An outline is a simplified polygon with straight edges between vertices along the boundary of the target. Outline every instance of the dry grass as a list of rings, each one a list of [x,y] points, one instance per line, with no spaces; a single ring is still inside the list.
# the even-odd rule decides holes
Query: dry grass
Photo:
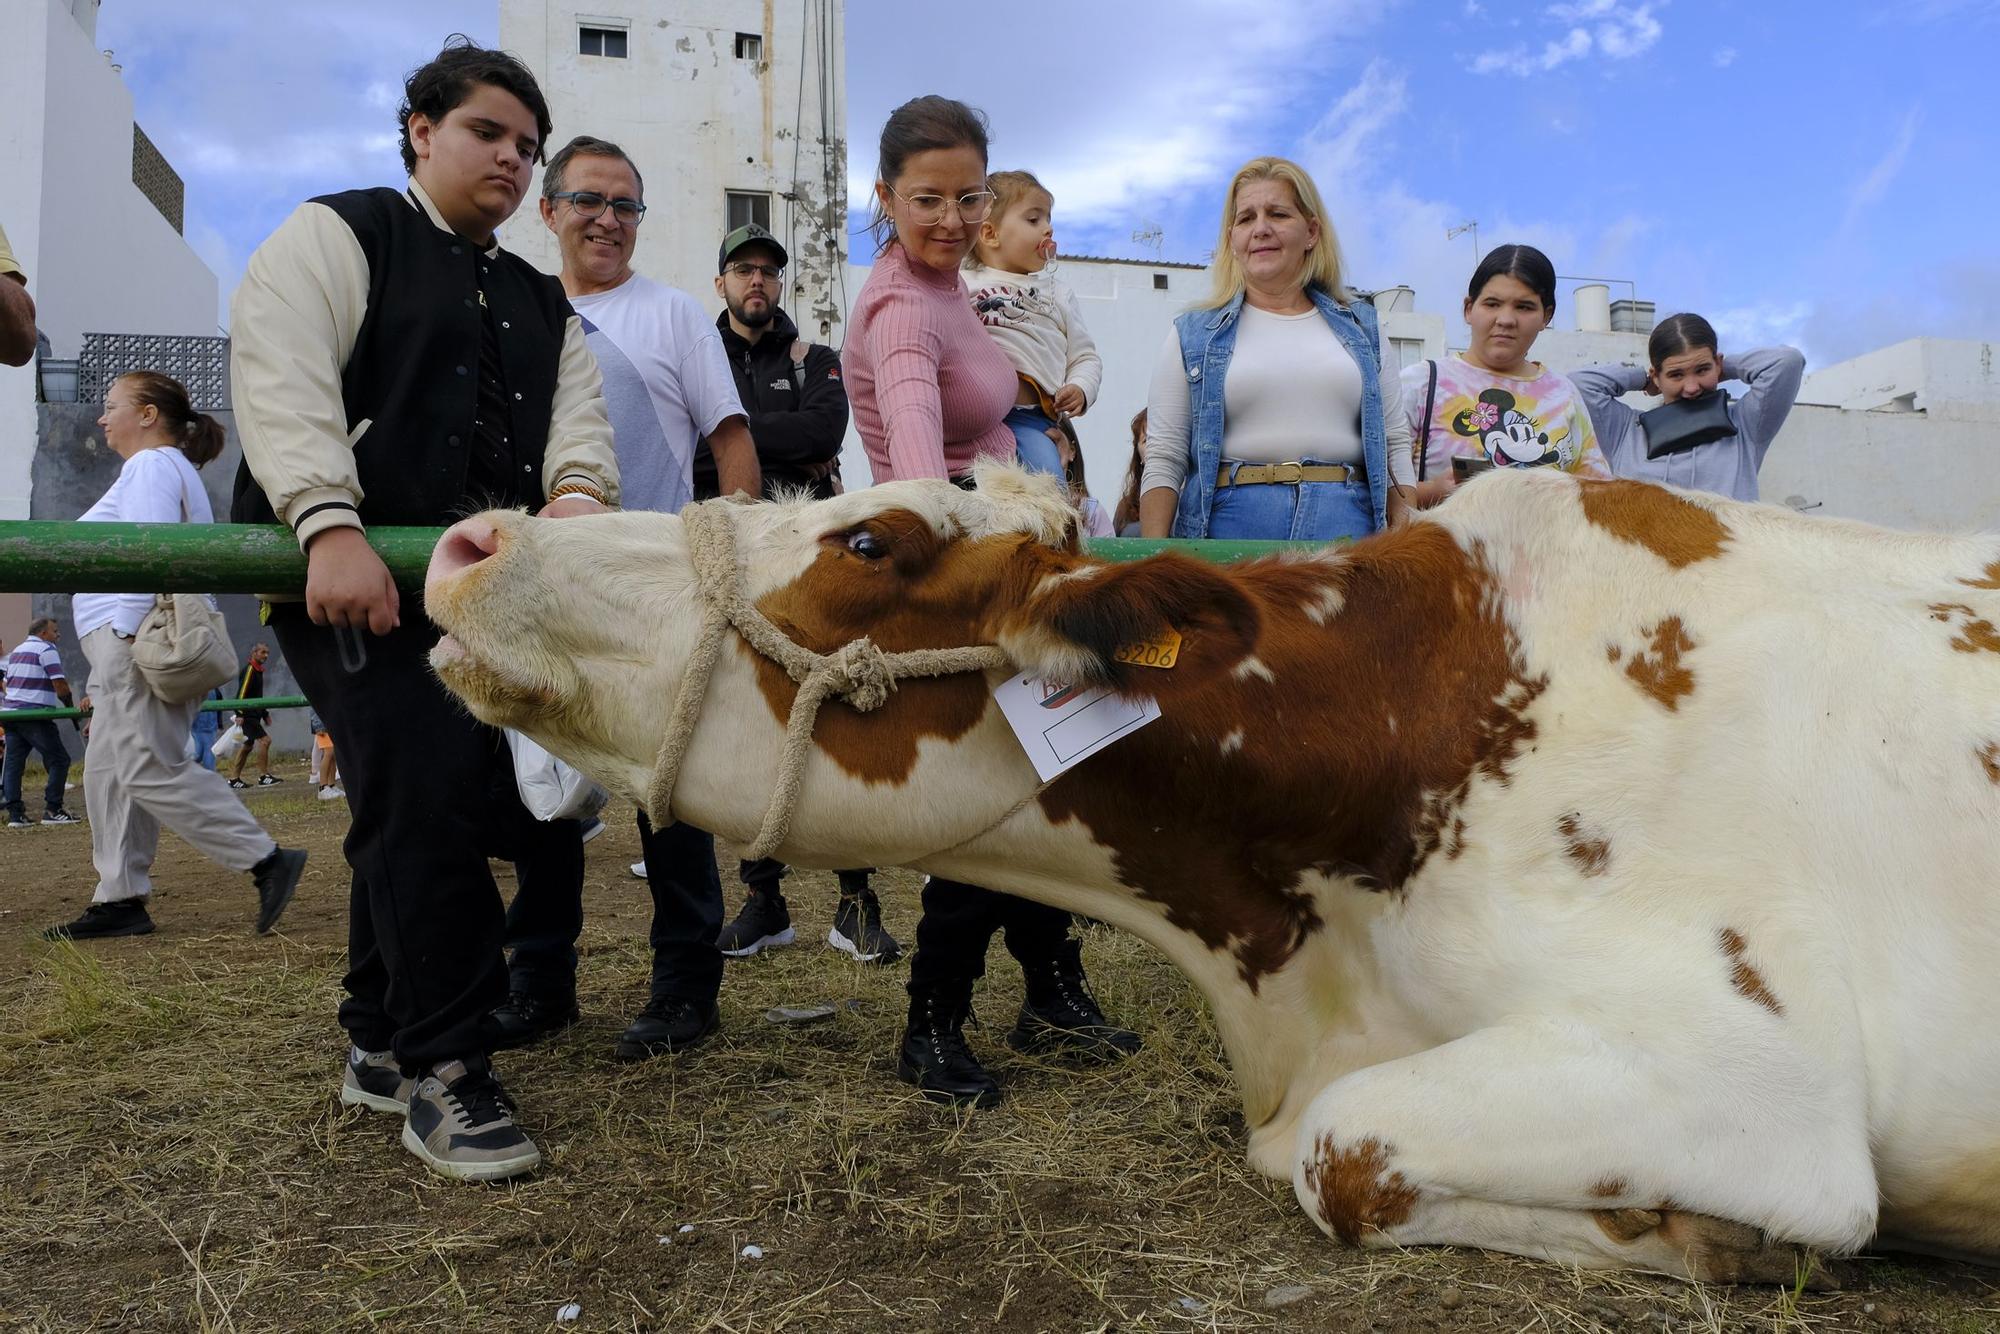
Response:
[[[559,1305],[581,1303],[575,1328],[688,1330],[942,1328],[973,1322],[1011,1329],[1833,1330],[1880,1327],[1970,1330],[2000,1327],[2000,1301],[1978,1270],[1871,1262],[1858,1289],[1832,1295],[1706,1288],[1446,1251],[1364,1256],[1339,1249],[1308,1224],[1287,1187],[1252,1175],[1243,1161],[1241,1117],[1208,1014],[1182,978],[1132,938],[1092,931],[1086,954],[1105,1008],[1144,1031],[1147,1050],[1119,1069],[1079,1071],[1020,1059],[998,1042],[1019,1000],[1019,974],[996,946],[973,1042],[1008,1086],[999,1112],[961,1114],[922,1103],[893,1077],[904,969],[872,970],[810,945],[729,966],[719,1039],[687,1056],[628,1066],[610,1060],[611,1038],[643,997],[645,893],[623,873],[637,846],[623,819],[592,846],[581,1024],[557,1042],[500,1061],[549,1162],[531,1181],[482,1189],[426,1176],[398,1145],[395,1119],[337,1106],[339,1036],[331,1021],[341,972],[339,814],[295,789],[252,803],[284,839],[308,841],[318,860],[283,937],[250,937],[241,892],[176,843],[162,856],[159,936],[80,948],[26,942],[27,929],[62,915],[90,886],[76,831],[34,831],[3,843],[11,884],[43,887],[0,921],[0,1216],[0,1320],[26,1329],[515,1329],[553,1326]],[[823,932],[834,894],[831,876],[800,874],[787,884],[803,940]],[[907,941],[916,910],[914,876],[881,877],[890,925]],[[768,1007],[855,1001],[823,1023],[789,1028],[765,1020]],[[1275,1310],[1266,1294],[1291,1285],[1311,1291]]]

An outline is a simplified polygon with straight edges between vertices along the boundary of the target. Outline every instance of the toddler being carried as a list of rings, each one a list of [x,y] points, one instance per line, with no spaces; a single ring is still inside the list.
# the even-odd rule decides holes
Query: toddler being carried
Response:
[[[1069,289],[1047,273],[1056,250],[1052,232],[1052,196],[1030,172],[1006,171],[989,176],[988,187],[996,198],[990,214],[977,228],[964,277],[976,313],[1016,368],[1020,392],[1005,422],[1015,436],[1022,466],[1062,477],[1065,469],[1051,431],[1060,419],[1082,415],[1099,392],[1103,366]]]

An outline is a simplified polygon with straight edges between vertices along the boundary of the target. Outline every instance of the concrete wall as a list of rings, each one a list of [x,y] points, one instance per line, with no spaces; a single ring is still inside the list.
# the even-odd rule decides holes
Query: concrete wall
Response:
[[[838,344],[847,301],[841,287],[845,259],[846,175],[843,0],[811,0],[805,6],[746,0],[500,0],[500,44],[531,65],[549,98],[554,129],[550,152],[581,132],[617,141],[632,157],[645,180],[648,211],[634,256],[635,269],[712,304],[718,245],[726,231],[725,191],[751,191],[771,194],[771,229],[791,255],[784,306],[813,341]],[[538,171],[530,202],[500,231],[503,243],[550,273],[560,271],[560,254],[535,205],[541,189]],[[577,29],[594,18],[629,24],[625,59],[578,55]],[[737,33],[761,35],[763,61],[736,58]]]
[[[102,406],[89,404],[42,404],[39,411],[39,446],[33,461],[33,520],[75,520],[114,483],[123,462],[108,447],[94,424]],[[219,600],[241,660],[256,642],[269,643],[274,651],[266,676],[266,693],[276,696],[300,693],[274,637],[258,623],[258,602],[248,595],[223,595]],[[87,689],[89,667],[76,638],[70,613],[71,595],[53,590],[32,595],[32,616],[56,616],[62,624],[64,664],[79,694]],[[231,489],[241,454],[231,411],[212,414],[224,425],[228,440],[223,454],[200,470],[213,509],[219,520],[227,520]],[[309,739],[304,710],[282,710],[273,712],[274,750],[304,751]],[[81,740],[64,728],[73,753],[81,754]]]
[[[1762,499],[1811,512],[1857,519],[1912,531],[2000,533],[2000,477],[1992,464],[2000,437],[2000,411],[1986,422],[1901,411],[1860,411],[1803,403],[1796,406],[1764,461],[1759,480]]]
[[[10,0],[0,7],[0,88],[5,90],[6,110],[0,117],[0,219],[25,270],[38,308],[38,322],[58,357],[76,357],[84,332],[214,334],[217,280],[183,239],[132,182],[133,119],[130,93],[99,51],[83,22],[95,23],[95,5],[66,0]],[[0,519],[26,517],[34,428],[34,375],[28,371],[0,373]]]

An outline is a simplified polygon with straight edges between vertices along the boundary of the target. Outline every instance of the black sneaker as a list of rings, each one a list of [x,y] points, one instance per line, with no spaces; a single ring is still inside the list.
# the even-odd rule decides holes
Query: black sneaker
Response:
[[[463,1181],[500,1181],[535,1169],[542,1159],[537,1145],[514,1122],[515,1105],[485,1063],[483,1059],[439,1063],[424,1073],[411,1090],[402,1138],[404,1146],[442,1176]]]
[[[725,925],[718,937],[717,946],[721,953],[732,958],[751,957],[766,948],[791,945],[796,939],[784,898],[780,895],[752,891],[747,895],[744,905],[734,920]]]
[[[410,1098],[415,1082],[402,1074],[390,1051],[367,1052],[351,1044],[340,1090],[340,1103],[408,1116]]]
[[[42,934],[46,940],[76,940],[151,934],[156,928],[147,910],[145,899],[141,897],[105,903],[92,903],[73,921],[46,929]]]
[[[1049,958],[1033,966],[1022,965],[1028,990],[1016,1024],[1005,1039],[1011,1048],[1029,1054],[1060,1052],[1100,1061],[1115,1061],[1136,1054],[1142,1044],[1138,1034],[1110,1023],[1091,993],[1081,963],[1079,942],[1067,938]]]
[[[282,915],[292,899],[308,856],[305,850],[278,847],[252,868],[259,904],[256,930],[258,934],[268,934]]]
[[[239,777],[233,777],[228,780],[228,785],[231,789],[236,790],[246,789],[249,785]]]
[[[888,966],[898,961],[902,955],[900,944],[881,925],[879,901],[872,891],[864,891],[860,896],[841,896],[827,939],[829,945],[852,956],[859,962]]]
[[[492,1018],[497,1029],[496,1049],[511,1049],[526,1046],[562,1031],[580,1019],[580,1012],[574,994],[563,996],[546,996],[524,990],[512,990],[506,1002],[492,1012]]]
[[[41,822],[45,825],[63,825],[83,822],[81,818],[68,812],[64,809],[57,809],[46,813]]]
[[[646,1059],[656,1055],[686,1050],[703,1042],[719,1028],[719,1010],[713,1002],[703,1003],[671,996],[655,996],[618,1038],[614,1050],[617,1059],[631,1061]]]
[[[898,1077],[918,1088],[930,1101],[970,1105],[981,1110],[999,1105],[1002,1095],[999,1086],[972,1053],[964,1040],[962,1027],[969,1014],[969,1003],[959,1000],[956,1004],[932,992],[913,996],[909,1020],[898,1056]]]
[[[264,787],[275,785],[284,781],[282,778],[272,774],[262,774],[257,781],[257,786]]]
[[[28,819],[24,812],[19,814],[9,814],[6,825],[10,828],[28,828],[33,827],[33,822]]]

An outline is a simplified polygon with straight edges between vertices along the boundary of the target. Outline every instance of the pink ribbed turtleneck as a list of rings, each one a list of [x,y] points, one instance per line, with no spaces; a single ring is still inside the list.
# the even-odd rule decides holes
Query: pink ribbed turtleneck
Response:
[[[854,422],[866,448],[875,481],[964,475],[977,455],[1015,456],[1014,436],[1002,422],[1016,397],[1016,373],[1011,363],[973,312],[961,277],[912,261],[901,245],[892,243],[879,257],[855,303],[841,360]]]

